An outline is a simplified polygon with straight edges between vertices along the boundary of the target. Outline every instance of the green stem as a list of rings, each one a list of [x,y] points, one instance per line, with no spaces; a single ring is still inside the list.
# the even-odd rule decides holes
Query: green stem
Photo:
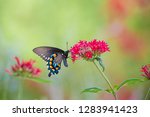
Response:
[[[6,100],[7,100],[7,95],[9,84],[9,78],[8,80],[9,77],[5,79],[6,81],[4,83],[5,86],[4,87],[3,99]]]
[[[21,77],[20,80],[18,92],[18,100],[21,100],[21,98],[23,94],[23,85],[22,87],[23,83],[23,79]]]
[[[109,80],[102,70],[98,67],[96,63],[93,61],[94,65],[95,65],[99,72],[103,77],[109,86],[112,91],[113,97],[114,95],[115,100],[117,100],[117,96],[115,90],[114,92],[113,87]]]
[[[150,88],[149,88],[146,95],[144,99],[147,100],[150,92]]]

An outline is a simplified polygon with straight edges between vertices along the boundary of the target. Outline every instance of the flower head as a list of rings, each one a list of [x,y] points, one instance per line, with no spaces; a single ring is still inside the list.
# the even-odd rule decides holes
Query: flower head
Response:
[[[33,66],[33,64],[36,62],[33,60],[23,61],[25,60],[19,61],[21,60],[17,57],[15,57],[16,64],[12,66],[11,65],[11,70],[6,69],[6,72],[11,75],[22,76],[31,77],[35,77],[40,75],[41,71],[40,69]]]
[[[142,66],[141,71],[142,72],[142,76],[146,77],[146,78],[150,79],[150,64]]]
[[[89,41],[89,45],[93,52],[96,53],[101,54],[107,51],[109,51],[109,48],[106,42],[102,40],[102,41],[94,39],[94,41],[93,39],[90,43]]]
[[[90,41],[90,42],[82,40],[83,41],[80,41],[73,46],[70,50],[71,54],[71,57],[73,61],[77,60],[81,58],[88,60],[90,60],[94,59],[94,58],[99,56],[103,53],[109,51],[109,48],[106,42],[102,40],[103,41],[99,40],[93,39],[95,40]]]

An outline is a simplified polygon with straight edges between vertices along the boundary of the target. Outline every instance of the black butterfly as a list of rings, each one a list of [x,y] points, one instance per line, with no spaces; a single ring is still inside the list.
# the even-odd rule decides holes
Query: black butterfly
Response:
[[[61,67],[61,62],[63,61],[65,67],[68,67],[67,61],[69,50],[65,51],[62,50],[58,48],[45,46],[41,46],[41,47],[34,48],[33,51],[34,52],[38,55],[44,60],[47,62],[47,65],[49,72],[48,76],[50,77],[53,73],[53,75],[58,74],[59,71]]]

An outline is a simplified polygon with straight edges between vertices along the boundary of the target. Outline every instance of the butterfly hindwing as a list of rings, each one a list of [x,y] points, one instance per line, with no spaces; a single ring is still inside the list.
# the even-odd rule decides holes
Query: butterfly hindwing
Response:
[[[56,63],[61,64],[61,63],[63,59],[63,55],[61,53],[57,53],[57,56],[54,60]]]
[[[61,68],[61,61],[63,60],[56,62],[56,58],[60,56],[58,56],[59,54],[54,53],[54,55],[53,53],[47,61],[47,65],[49,72],[48,76],[50,77],[52,73],[54,75],[59,73],[59,71]]]
[[[58,74],[60,69],[61,69],[61,63],[63,60],[64,66],[66,66],[67,68],[68,64],[67,65],[68,50],[66,53],[62,50],[58,48],[45,46],[43,46],[35,48],[32,50],[44,60],[47,62],[47,67],[49,71],[49,75],[48,73],[49,78],[53,73],[53,75]]]

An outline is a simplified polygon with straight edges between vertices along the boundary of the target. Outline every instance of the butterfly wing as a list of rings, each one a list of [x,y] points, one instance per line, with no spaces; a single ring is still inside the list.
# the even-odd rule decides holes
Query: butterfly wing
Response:
[[[65,52],[62,50],[58,48],[52,47],[43,46],[35,48],[32,50],[44,60],[47,62],[47,65],[49,72],[48,76],[50,77],[52,73],[54,76],[54,74],[58,74],[59,71],[61,67],[61,63],[63,59],[64,65],[67,67],[68,66],[66,58],[67,59],[66,55],[65,57]]]
[[[42,46],[40,47],[34,48],[33,51],[34,52],[38,55],[44,60],[47,61],[50,56],[54,53],[58,53],[62,54],[65,52],[62,50],[54,47]]]

